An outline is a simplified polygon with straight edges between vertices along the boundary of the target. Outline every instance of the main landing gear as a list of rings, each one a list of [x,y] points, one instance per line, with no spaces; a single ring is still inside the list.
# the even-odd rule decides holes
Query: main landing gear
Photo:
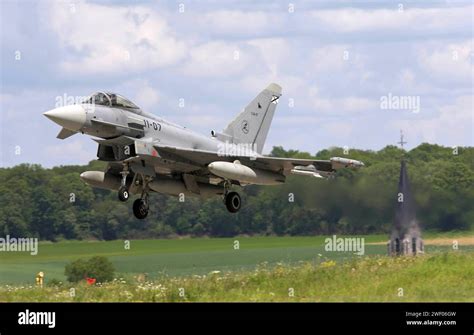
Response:
[[[134,201],[133,206],[133,212],[136,218],[139,219],[144,219],[148,216],[149,208],[148,201],[143,198],[139,198]]]
[[[232,213],[235,213],[239,211],[241,207],[241,199],[240,195],[237,192],[233,191],[226,194],[224,199],[227,210]]]
[[[143,190],[141,196],[141,198],[135,200],[133,204],[133,212],[136,218],[139,219],[144,219],[147,217],[149,210],[149,200],[148,202],[149,194],[149,189],[148,184],[150,180],[146,177],[142,175],[142,183]]]
[[[236,192],[234,191],[230,191],[229,193],[229,187],[230,187],[229,183],[226,182],[224,185],[224,202],[228,211],[231,213],[235,213],[239,211],[242,203],[240,195]]]

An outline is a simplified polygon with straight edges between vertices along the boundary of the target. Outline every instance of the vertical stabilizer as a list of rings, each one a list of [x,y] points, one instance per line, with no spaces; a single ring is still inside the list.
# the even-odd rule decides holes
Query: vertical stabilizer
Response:
[[[282,89],[279,85],[272,83],[255,97],[235,119],[224,129],[223,133],[229,137],[233,143],[240,143],[250,145],[255,148],[258,153],[262,152],[276,108],[278,100],[281,95]]]

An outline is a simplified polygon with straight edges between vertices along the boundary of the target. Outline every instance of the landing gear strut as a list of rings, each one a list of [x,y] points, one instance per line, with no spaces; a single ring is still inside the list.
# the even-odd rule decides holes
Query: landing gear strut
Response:
[[[231,213],[235,213],[239,211],[241,207],[241,198],[240,196],[237,192],[233,191],[229,191],[230,184],[227,180],[224,184],[224,202],[228,211]]]
[[[118,191],[118,197],[120,201],[125,202],[127,201],[129,197],[129,193],[128,189],[126,185],[126,180],[129,173],[128,165],[125,164],[124,167],[123,171],[119,173],[122,175],[121,184],[121,185]]]
[[[135,200],[133,204],[133,212],[136,218],[139,219],[145,219],[147,216],[149,211],[148,192],[149,190],[148,185],[149,179],[148,181],[146,177],[142,177],[143,183],[143,191],[141,195],[141,198]]]

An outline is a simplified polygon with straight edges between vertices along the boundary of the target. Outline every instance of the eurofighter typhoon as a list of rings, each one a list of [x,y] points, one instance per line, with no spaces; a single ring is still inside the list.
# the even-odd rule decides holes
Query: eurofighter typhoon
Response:
[[[109,162],[106,171],[84,171],[79,177],[90,186],[118,191],[119,201],[128,201],[130,194],[140,195],[133,203],[133,213],[139,219],[147,218],[149,210],[149,193],[156,192],[176,196],[221,196],[228,211],[232,213],[238,212],[241,207],[241,198],[232,186],[261,185],[278,185],[284,183],[287,176],[291,174],[322,178],[326,178],[334,174],[339,168],[358,168],[365,165],[360,161],[336,157],[326,160],[299,159],[268,157],[261,154],[282,90],[279,85],[272,83],[253,99],[248,105],[221,133],[212,131],[209,137],[205,136],[146,112],[124,97],[115,93],[103,92],[95,93],[81,103],[57,108],[44,113],[45,116],[62,127],[56,138],[65,139],[77,133],[93,136],[98,145],[97,155],[99,160]]]

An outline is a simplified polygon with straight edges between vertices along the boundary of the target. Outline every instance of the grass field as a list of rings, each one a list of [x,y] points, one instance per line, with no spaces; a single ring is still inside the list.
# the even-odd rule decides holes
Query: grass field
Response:
[[[119,274],[124,277],[147,272],[149,278],[155,278],[164,274],[175,276],[198,274],[206,274],[211,271],[245,270],[250,269],[263,262],[271,263],[284,262],[288,263],[306,260],[314,260],[319,258],[318,254],[324,255],[324,237],[237,237],[235,238],[192,238],[130,241],[130,249],[125,249],[125,241],[96,242],[78,241],[40,244],[38,255],[32,256],[28,253],[20,253],[6,252],[0,253],[0,283],[32,283],[36,273],[42,271],[46,273],[46,278],[54,278],[64,281],[64,266],[69,262],[78,258],[99,255],[108,257],[114,264]],[[366,246],[366,254],[377,254],[385,252],[386,248],[380,245]],[[384,240],[384,236],[365,236],[365,243],[375,242]],[[353,257],[350,253],[332,253],[327,255],[332,258]],[[239,244],[239,249],[233,248],[236,240]]]
[[[130,249],[125,249],[125,241],[97,242],[65,242],[40,244],[38,255],[32,256],[27,253],[9,252],[0,252],[0,301],[228,301],[420,301],[474,301],[474,246],[461,244],[458,251],[453,251],[450,245],[430,245],[429,239],[446,241],[464,237],[451,234],[441,236],[426,234],[425,239],[427,243],[425,256],[393,259],[386,257],[385,235],[365,236],[365,256],[358,256],[352,253],[328,252],[324,250],[324,237],[243,237],[216,239],[212,238],[160,240],[130,240]],[[73,297],[69,296],[71,286],[37,288],[33,286],[35,274],[40,271],[45,272],[47,284],[52,278],[65,282],[64,267],[70,261],[83,257],[91,257],[97,255],[107,256],[116,267],[118,280],[98,287],[88,287],[84,284],[75,287],[77,294]],[[147,281],[138,283],[135,277],[147,273]],[[397,296],[399,286],[404,289],[404,297]],[[179,295],[179,288],[184,288],[184,297]],[[239,249],[234,249],[235,241],[239,242]],[[295,297],[290,296],[290,289],[294,289]]]

